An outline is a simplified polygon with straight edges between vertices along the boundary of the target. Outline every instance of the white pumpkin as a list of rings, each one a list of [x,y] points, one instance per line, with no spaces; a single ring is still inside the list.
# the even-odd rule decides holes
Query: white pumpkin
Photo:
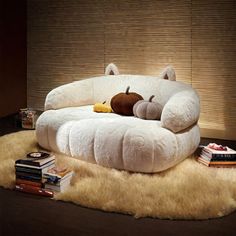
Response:
[[[152,102],[152,100],[154,97],[154,95],[152,95],[147,102],[147,100],[141,100],[136,103],[135,104],[133,107],[133,112],[135,116],[142,119],[151,120],[160,120],[161,114],[163,108],[161,104],[157,102]]]

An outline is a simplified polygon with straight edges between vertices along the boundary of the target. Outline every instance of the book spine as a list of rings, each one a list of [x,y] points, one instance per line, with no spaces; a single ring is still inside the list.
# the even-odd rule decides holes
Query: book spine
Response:
[[[31,168],[29,169],[44,170],[46,168],[50,167],[51,169],[54,165],[55,167],[55,160],[53,160],[49,162],[44,165],[40,166],[37,167],[37,166],[28,165],[16,162],[15,165],[15,166],[20,167]]]
[[[221,158],[220,157],[224,158],[227,157],[232,158],[236,158],[236,153],[235,151],[231,149],[230,151],[218,151],[212,150],[206,147],[205,146],[202,150],[202,152],[204,152],[211,157],[217,157]]]
[[[214,164],[210,163],[209,166],[212,167],[217,167],[230,168],[236,168],[236,164],[232,165],[218,164]]]
[[[55,160],[55,157],[51,157],[51,158],[46,159],[48,160],[43,159],[42,162],[38,161],[23,159],[16,160],[15,164],[23,164],[31,166],[35,166],[40,167],[49,163],[54,160]]]
[[[212,160],[227,161],[236,161],[236,155],[232,154],[212,154]]]
[[[24,184],[29,185],[36,187],[43,187],[43,183],[39,182],[31,181],[17,178],[16,181],[16,185]]]
[[[198,161],[199,162],[201,162],[199,163],[206,165],[204,166],[209,166],[209,162],[207,162],[201,158],[199,156]]]
[[[220,164],[225,165],[236,165],[236,162],[234,161],[210,161],[210,164],[218,165],[222,165]]]
[[[16,172],[33,173],[32,174],[42,175],[42,170],[40,169],[36,169],[23,167],[15,166]]]
[[[40,164],[37,162],[32,162],[34,161],[19,159],[21,160],[18,160],[14,163],[18,164],[22,164],[31,166],[35,166],[40,167]]]
[[[211,158],[210,158],[206,156],[201,154],[199,158],[200,158],[205,161],[208,162],[210,162]]]
[[[56,185],[46,184],[45,185],[45,189],[49,189],[47,190],[52,191],[61,192],[61,187]]]
[[[55,184],[60,182],[61,180],[61,178],[59,178],[56,176],[44,175],[43,173],[43,178],[48,182]]]
[[[32,181],[42,182],[42,178],[40,176],[39,178],[34,176],[25,176],[16,174],[16,178],[27,180]]]
[[[48,190],[37,187],[27,185],[23,184],[19,184],[21,185],[16,185],[15,188],[16,190],[27,193],[30,193],[43,196],[49,197],[53,197],[53,192]]]
[[[201,152],[201,156],[205,159],[215,161],[236,161],[236,155],[234,154],[227,154],[211,153],[211,154],[207,152],[204,150]]]
[[[59,186],[67,182],[71,182],[70,181],[72,177],[72,174],[69,175],[64,178],[63,178],[58,181],[51,181],[51,179],[50,178],[46,179],[45,177],[45,182],[46,180],[45,184],[50,184],[55,186]]]
[[[40,178],[41,180],[42,176],[41,174],[32,173],[28,172],[16,171],[16,173],[15,171],[16,175],[27,176],[31,176],[36,178]]]
[[[206,163],[207,164],[211,163],[212,164],[218,164],[231,165],[236,164],[236,161],[226,160],[227,159],[222,160],[218,160],[217,158],[217,160],[209,159],[201,155],[202,156],[198,157],[198,160]]]
[[[60,177],[57,175],[52,175],[51,173],[47,173],[43,174],[43,178],[48,182],[50,183],[57,184],[57,183],[60,184],[60,182],[65,181],[63,180],[69,179],[73,176],[73,172],[68,172],[67,174],[61,177]]]
[[[41,169],[37,169],[23,166],[19,166],[15,165],[15,169],[17,173],[18,172],[30,173],[34,175],[38,175],[42,176],[42,174],[46,172],[49,168],[51,168],[55,166],[55,162],[53,162],[49,165],[48,165]]]

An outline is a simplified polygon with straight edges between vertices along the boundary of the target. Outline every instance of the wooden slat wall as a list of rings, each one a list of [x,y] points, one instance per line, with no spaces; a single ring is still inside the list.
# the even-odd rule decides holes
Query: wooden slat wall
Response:
[[[219,138],[232,139],[236,140],[236,0],[230,0],[209,1],[203,0],[192,0],[192,81],[193,87],[197,89],[201,98],[201,114],[200,125],[202,129],[202,136],[209,137],[215,137]]]
[[[236,115],[236,96],[234,95],[236,87],[234,76],[236,71],[235,44],[236,40],[235,19],[236,6],[234,0],[209,1],[205,0],[181,0],[177,1],[167,0],[74,0],[28,0],[28,106],[42,109],[46,94],[54,87],[76,80],[103,74],[106,65],[111,62],[116,63],[121,73],[157,75],[165,65],[170,64],[176,69],[177,80],[190,83],[197,89],[201,98],[201,116],[200,123],[202,130],[202,136],[208,137],[236,139],[235,125]]]
[[[100,75],[104,73],[104,66],[111,62],[115,62],[122,73],[139,74],[158,75],[163,67],[169,64],[174,65],[179,80],[191,83],[191,44],[190,40],[191,12],[191,4],[190,0],[172,1],[147,1],[128,0],[124,1],[106,0],[99,1],[75,0],[46,0],[42,1],[34,0],[28,1],[28,106],[32,106],[36,108],[42,109],[46,94],[53,88],[59,85],[90,76]]]
[[[156,75],[158,75],[163,67],[169,64],[173,65],[175,69],[179,80],[191,83],[191,0],[167,1],[154,1],[142,0],[144,1],[130,0],[119,1],[115,0],[107,0],[104,7],[105,13],[105,60],[106,64],[112,61],[116,63],[122,73]]]
[[[28,3],[28,106],[43,110],[43,106],[46,94],[52,89],[60,85],[91,76],[95,76],[103,73],[104,69],[104,36],[103,15],[100,1],[88,0],[79,1],[77,0],[30,0]]]

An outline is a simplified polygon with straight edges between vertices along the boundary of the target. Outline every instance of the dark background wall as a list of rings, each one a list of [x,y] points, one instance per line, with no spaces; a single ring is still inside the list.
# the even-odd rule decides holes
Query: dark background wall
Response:
[[[27,4],[26,0],[0,0],[0,117],[15,113],[21,108],[26,107],[27,103],[27,52],[26,21],[27,13],[26,15]]]

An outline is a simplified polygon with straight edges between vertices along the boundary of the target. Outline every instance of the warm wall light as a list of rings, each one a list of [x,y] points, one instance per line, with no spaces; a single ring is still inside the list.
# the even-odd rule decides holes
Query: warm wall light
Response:
[[[103,1],[76,1],[72,4],[68,1],[64,1],[60,4],[56,1],[28,1],[28,106],[42,108],[46,93],[53,87],[79,79],[103,74],[105,65],[113,62],[119,67],[121,74],[140,74],[157,76],[167,64],[171,64],[176,70],[177,80],[191,84],[199,93],[201,100],[201,110],[202,114],[200,124],[203,130],[210,130],[212,136],[202,131],[204,137],[223,138],[221,137],[236,139],[236,102],[235,91],[236,85],[235,81],[236,68],[235,45],[236,31],[234,26],[235,18],[235,8],[234,1],[222,1],[218,4],[208,1],[177,1],[170,5],[168,1],[161,1],[153,0],[137,5],[133,8],[128,7],[131,1],[108,1],[105,7]]]

